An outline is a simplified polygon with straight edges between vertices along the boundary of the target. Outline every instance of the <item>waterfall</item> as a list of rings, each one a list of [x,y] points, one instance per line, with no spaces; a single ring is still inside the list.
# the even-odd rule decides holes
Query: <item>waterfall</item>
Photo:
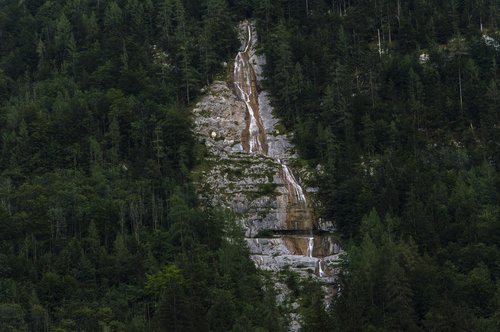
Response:
[[[255,54],[257,39],[252,23],[244,20],[239,26],[242,46],[235,57],[232,82],[234,95],[244,104],[244,122],[238,133],[241,138],[241,145],[245,153],[258,154],[272,161],[276,165],[278,180],[270,180],[279,185],[276,191],[280,194],[276,200],[277,218],[275,224],[268,226],[267,230],[273,230],[277,232],[284,231],[280,237],[286,248],[281,254],[289,254],[308,257],[325,257],[332,253],[332,242],[324,239],[324,235],[316,235],[316,249],[313,233],[315,226],[315,217],[306,190],[300,183],[300,179],[288,164],[291,155],[288,150],[289,143],[284,135],[276,136],[269,136],[265,133],[273,131],[275,121],[265,100],[259,98],[258,81],[260,76],[262,63]],[[318,276],[326,276],[328,268],[322,259],[316,258],[309,263],[318,265]],[[269,246],[271,242],[265,241],[261,244],[257,239],[256,243],[256,252],[262,247]],[[303,233],[311,235],[305,237]]]
[[[309,257],[313,257],[314,243],[314,239],[315,238],[312,237],[308,238],[308,245],[307,252],[306,256]]]
[[[298,198],[299,202],[306,204],[306,198],[305,196],[302,188],[289,168],[286,164],[282,163],[281,164],[283,171],[283,173],[287,183],[291,188],[295,195]]]
[[[251,60],[255,52],[255,43],[252,24],[248,21],[244,21],[241,26],[244,43],[243,51],[238,52],[235,61],[233,72],[233,81],[235,93],[240,100],[244,102],[246,110],[246,124],[245,128],[241,134],[242,147],[245,152],[261,154],[268,156],[268,143],[259,103],[259,95],[257,87],[257,76]],[[288,230],[307,230],[312,231],[314,222],[313,214],[308,204],[304,190],[288,165],[279,159],[276,159],[280,167],[278,172],[280,177],[285,185],[287,198],[286,209],[286,217],[283,221]],[[277,158],[271,155],[272,158]]]
[[[249,124],[247,129],[249,133],[249,140],[248,140],[250,152],[259,152],[263,150],[258,138],[259,136],[259,127],[258,127],[254,109],[251,103],[251,97],[252,91],[247,92],[245,88],[250,86],[251,84],[249,80],[248,72],[245,68],[247,63],[243,61],[243,57],[241,51],[237,56],[235,61],[234,76],[239,77],[244,76],[245,80],[244,81],[245,85],[243,87],[243,81],[235,81],[234,83],[238,91],[240,99],[245,103],[250,119]]]
[[[253,27],[250,22],[244,21],[241,26],[241,33],[243,41],[242,51],[238,52],[236,56],[233,71],[233,83],[236,96],[245,104],[246,112],[246,125],[241,135],[243,151],[265,155],[276,160],[279,166],[278,173],[286,191],[282,194],[286,195],[286,203],[284,207],[286,210],[286,217],[282,222],[285,229],[289,230],[312,231],[314,223],[313,213],[308,204],[305,193],[298,180],[291,169],[285,162],[273,155],[268,155],[268,143],[259,103],[259,93],[257,87],[257,80],[256,71],[251,60],[255,52],[256,37],[253,32]],[[309,242],[309,247],[306,256],[311,257],[314,243],[312,238]]]
[[[196,171],[197,184],[200,196],[207,205],[229,208],[237,217],[237,221],[243,228],[250,256],[257,268],[274,274],[286,268],[304,278],[314,278],[320,281],[324,290],[333,284],[335,272],[332,262],[337,261],[339,256],[332,256],[333,235],[327,233],[324,228],[317,227],[317,219],[314,213],[314,194],[304,186],[297,170],[293,167],[296,156],[289,138],[285,133],[277,130],[278,119],[274,118],[267,91],[259,91],[261,75],[266,61],[264,56],[256,53],[258,38],[251,21],[244,21],[239,24],[241,47],[235,56],[228,81],[215,81],[211,86],[208,93],[193,109],[196,133],[205,144],[209,153],[207,157],[207,167]],[[287,285],[277,278],[277,301],[290,301]],[[290,325],[295,331],[300,325],[300,311],[295,311]],[[235,239],[225,238],[230,242]]]
[[[245,151],[248,152],[267,154],[267,146],[264,126],[259,114],[259,107],[257,85],[257,78],[253,67],[250,62],[250,60],[253,43],[252,36],[252,26],[246,21],[247,38],[246,36],[244,51],[238,53],[235,59],[235,63],[233,72],[234,84],[238,96],[245,104],[247,110],[248,122],[245,130],[242,134],[242,144]]]
[[[319,259],[318,262],[318,276],[320,277],[324,277],[325,275],[322,265],[325,262],[321,259]]]

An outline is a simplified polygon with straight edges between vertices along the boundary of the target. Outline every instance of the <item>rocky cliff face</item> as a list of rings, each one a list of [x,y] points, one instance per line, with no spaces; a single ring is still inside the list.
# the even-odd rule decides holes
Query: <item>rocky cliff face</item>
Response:
[[[303,275],[311,275],[326,283],[334,282],[335,266],[341,249],[333,235],[318,230],[322,228],[314,214],[312,190],[305,187],[297,173],[291,166],[294,160],[293,148],[286,136],[279,133],[275,128],[277,121],[273,116],[266,91],[261,90],[259,84],[262,78],[262,67],[266,59],[255,52],[257,37],[252,24],[246,21],[239,24],[242,47],[235,59],[232,77],[227,82],[219,81],[212,83],[207,96],[197,104],[194,110],[195,132],[208,148],[207,167],[200,173],[199,192],[206,204],[229,208],[236,214],[243,228],[252,257],[257,266],[265,270],[278,271],[287,266]]]

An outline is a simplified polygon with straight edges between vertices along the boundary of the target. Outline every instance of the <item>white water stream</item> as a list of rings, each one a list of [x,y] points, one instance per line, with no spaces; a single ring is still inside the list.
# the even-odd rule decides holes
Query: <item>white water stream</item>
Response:
[[[238,52],[236,58],[233,72],[234,82],[239,98],[245,103],[249,118],[248,129],[248,145],[249,143],[248,152],[262,153],[266,154],[266,149],[264,145],[265,139],[265,133],[263,128],[262,121],[259,117],[259,111],[258,98],[256,86],[256,77],[255,72],[249,60],[250,58],[250,51],[253,44],[252,35],[252,29],[250,24],[246,25],[247,33],[246,44],[243,52]]]
[[[308,257],[312,257],[314,249],[314,239],[315,238],[312,237],[308,238],[308,245],[307,252],[306,256]]]
[[[279,166],[278,174],[284,184],[286,199],[286,218],[287,231],[310,232],[311,236],[285,236],[284,241],[291,252],[310,258],[318,259],[316,263],[318,276],[325,276],[325,262],[315,257],[322,257],[333,254],[326,250],[329,245],[323,248],[323,240],[318,241],[319,246],[315,249],[315,238],[322,239],[321,235],[312,237],[313,225],[313,213],[308,203],[305,191],[289,166],[276,153],[270,141],[277,139],[272,136],[267,137],[263,119],[260,115],[269,113],[269,107],[265,102],[261,110],[257,81],[261,74],[261,69],[259,61],[255,62],[254,56],[255,52],[256,37],[251,22],[245,21],[240,25],[244,41],[242,49],[235,57],[233,72],[233,78],[234,90],[237,96],[246,105],[246,126],[241,135],[243,150],[248,153],[262,154],[274,159]],[[266,115],[267,123],[269,123],[268,115]]]
[[[319,259],[318,262],[318,273],[319,277],[324,277],[325,275],[325,271],[324,273],[323,267],[324,261],[321,259]]]
[[[303,189],[302,188],[293,174],[287,165],[283,163],[278,158],[278,163],[279,161],[283,170],[283,173],[287,183],[291,188],[292,190],[289,189],[289,191],[294,193],[296,197],[301,202],[305,204],[307,203],[306,200]]]

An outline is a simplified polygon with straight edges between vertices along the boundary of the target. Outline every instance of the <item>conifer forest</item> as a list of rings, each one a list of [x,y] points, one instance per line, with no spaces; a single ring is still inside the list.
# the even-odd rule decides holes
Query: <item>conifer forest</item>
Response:
[[[318,331],[469,331],[500,332],[500,0],[0,0],[0,332],[54,332],[231,331],[235,332]],[[228,132],[239,122],[209,115],[208,99],[226,101],[218,106],[248,121],[240,137],[230,139]],[[296,196],[286,199],[289,228],[279,229],[262,216],[278,206],[287,192]],[[251,244],[270,243],[294,254],[257,258]],[[243,195],[238,189],[258,182],[256,171],[265,179],[244,195],[253,203],[206,203]],[[264,259],[282,262],[295,254],[299,260],[294,267],[262,268]],[[271,155],[280,134],[292,151],[285,159]],[[198,118],[213,124],[205,139],[199,137]],[[227,143],[223,161],[214,162],[213,148]],[[268,124],[264,112],[271,109],[276,122],[265,137]],[[249,222],[242,222],[244,212],[258,210]],[[324,254],[319,243],[327,243],[332,252]],[[336,264],[324,258],[335,253]],[[255,63],[253,52],[265,61]]]

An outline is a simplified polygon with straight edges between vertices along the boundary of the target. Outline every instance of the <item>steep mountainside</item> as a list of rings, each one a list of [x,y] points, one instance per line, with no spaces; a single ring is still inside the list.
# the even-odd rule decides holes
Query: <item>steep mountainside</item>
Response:
[[[311,274],[329,282],[333,281],[333,267],[339,258],[340,248],[333,235],[323,231],[325,227],[314,214],[313,189],[305,186],[291,166],[296,158],[288,138],[276,129],[277,120],[273,117],[267,94],[261,87],[262,67],[265,62],[264,56],[256,54],[257,36],[252,22],[244,21],[239,27],[242,46],[235,59],[233,73],[228,82],[218,81],[211,85],[208,96],[198,103],[194,109],[196,132],[208,148],[208,156],[200,178],[200,193],[207,204],[227,207],[235,213],[243,228],[254,262],[263,269],[277,271],[288,265],[305,275]]]

